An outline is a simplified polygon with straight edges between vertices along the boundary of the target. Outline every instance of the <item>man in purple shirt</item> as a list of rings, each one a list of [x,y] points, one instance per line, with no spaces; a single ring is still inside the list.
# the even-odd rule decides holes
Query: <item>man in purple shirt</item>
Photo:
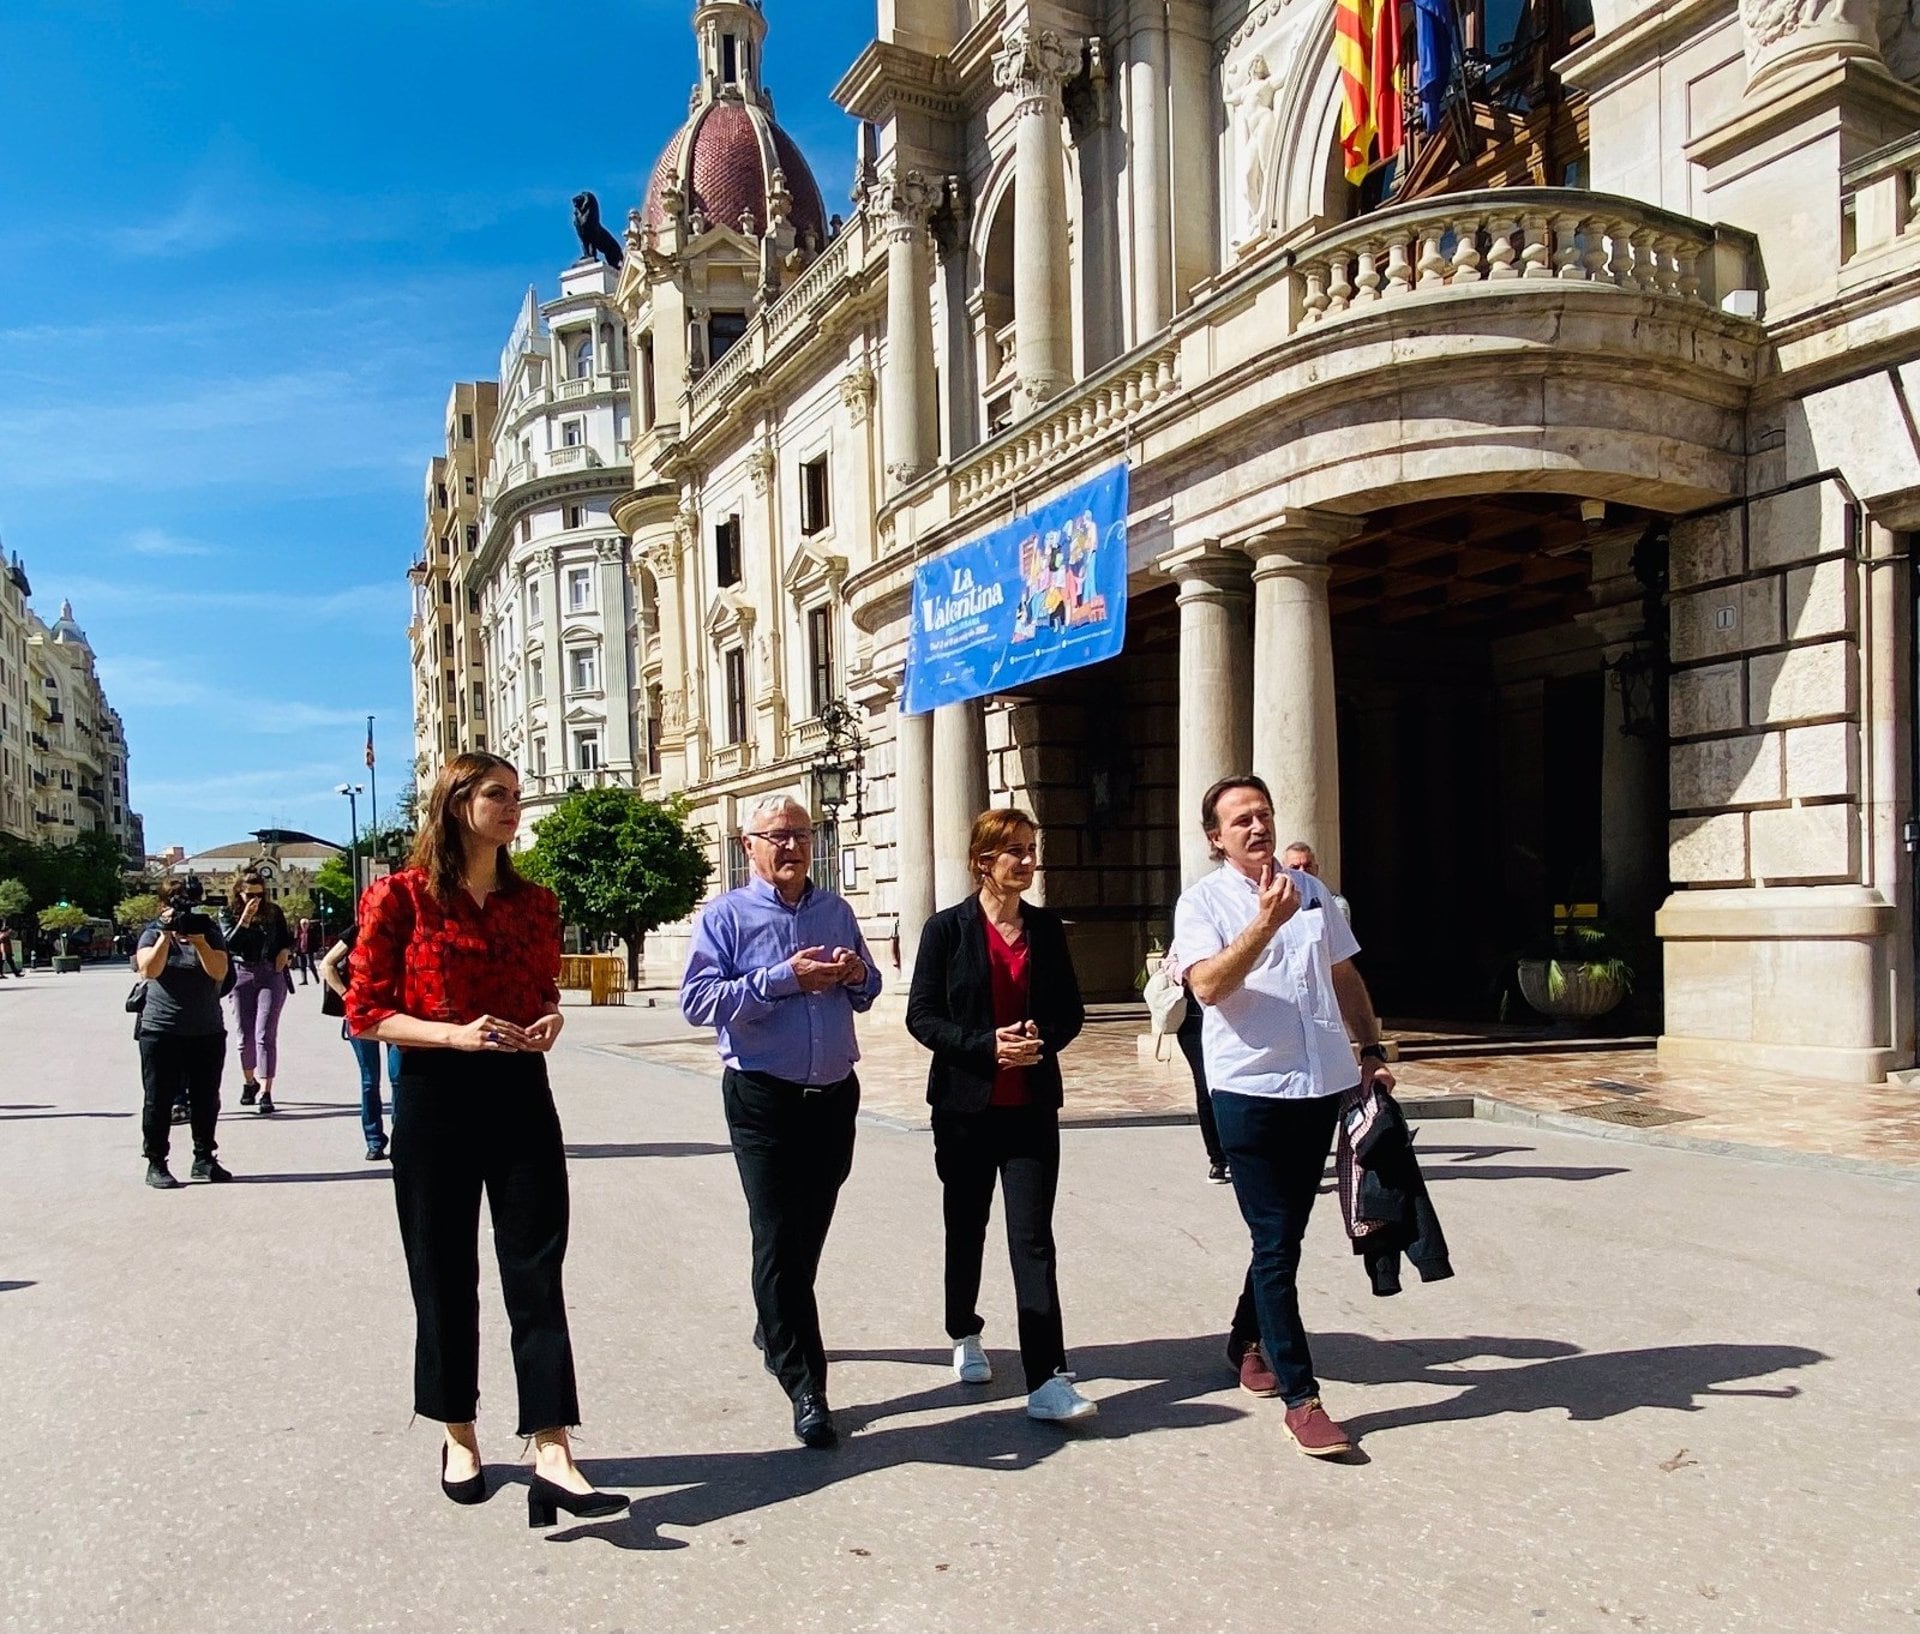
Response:
[[[842,897],[810,883],[814,826],[808,810],[784,795],[763,802],[750,814],[741,837],[754,878],[706,906],[695,933],[681,989],[682,1014],[694,1025],[715,1027],[722,1062],[724,1107],[750,1217],[753,1250],[752,1281],[758,1321],[754,1342],[793,1403],[795,1434],[809,1447],[831,1447],[837,1437],[826,1395],[827,1364],[813,1288],[840,1187],[851,1170],[859,1092],[854,1014],[871,1008],[881,983],[850,906]]]

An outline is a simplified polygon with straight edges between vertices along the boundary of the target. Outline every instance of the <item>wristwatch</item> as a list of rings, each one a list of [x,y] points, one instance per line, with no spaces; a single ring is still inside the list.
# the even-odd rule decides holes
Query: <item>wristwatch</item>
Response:
[[[1371,1059],[1384,1063],[1389,1059],[1384,1045],[1376,1042],[1364,1045],[1358,1050],[1359,1059]]]

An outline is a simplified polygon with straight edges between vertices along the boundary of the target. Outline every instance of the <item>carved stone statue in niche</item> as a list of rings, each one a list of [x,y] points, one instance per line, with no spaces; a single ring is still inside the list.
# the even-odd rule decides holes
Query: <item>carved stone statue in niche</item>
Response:
[[[1246,80],[1226,98],[1235,115],[1238,174],[1238,220],[1234,241],[1242,243],[1258,235],[1264,228],[1263,212],[1267,190],[1270,160],[1277,117],[1274,105],[1277,88],[1264,55],[1255,55],[1248,64]]]

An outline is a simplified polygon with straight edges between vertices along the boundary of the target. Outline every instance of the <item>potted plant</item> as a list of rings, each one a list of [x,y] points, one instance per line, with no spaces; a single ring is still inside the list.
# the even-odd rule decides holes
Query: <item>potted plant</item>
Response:
[[[66,903],[40,911],[38,919],[42,931],[58,938],[52,966],[55,973],[79,972],[82,960],[67,951],[67,937],[87,923],[88,915],[83,908]]]
[[[1515,963],[1516,981],[1528,1006],[1557,1022],[1594,1020],[1613,1011],[1632,993],[1636,973],[1622,953],[1616,934],[1598,921],[1560,921],[1541,945],[1522,954]]]

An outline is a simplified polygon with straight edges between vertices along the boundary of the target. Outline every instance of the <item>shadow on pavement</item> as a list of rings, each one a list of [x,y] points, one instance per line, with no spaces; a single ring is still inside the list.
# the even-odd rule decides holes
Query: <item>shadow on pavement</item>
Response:
[[[585,1159],[620,1158],[675,1158],[720,1155],[731,1155],[731,1145],[689,1141],[684,1142],[581,1144],[569,1144],[565,1147],[566,1157]]]
[[[368,1163],[364,1169],[330,1172],[268,1174],[234,1174],[232,1184],[288,1184],[321,1183],[376,1179],[391,1180],[391,1168],[385,1163],[376,1164]]]
[[[1778,1345],[1706,1344],[1588,1353],[1562,1341],[1484,1336],[1388,1341],[1349,1332],[1313,1335],[1315,1365],[1324,1377],[1360,1384],[1413,1383],[1458,1391],[1448,1399],[1349,1418],[1335,1413],[1356,1436],[1388,1430],[1548,1410],[1564,1412],[1571,1421],[1592,1422],[1647,1408],[1690,1412],[1702,1410],[1703,1398],[1730,1397],[1788,1400],[1801,1394],[1801,1386],[1728,1388],[1732,1381],[1761,1378],[1780,1371],[1811,1366],[1829,1359],[1825,1353],[1803,1347]],[[1518,1361],[1519,1367],[1454,1369],[1451,1364],[1488,1358]]]
[[[1029,1469],[1079,1439],[1113,1440],[1151,1432],[1205,1428],[1245,1416],[1240,1408],[1189,1399],[1230,1385],[1216,1337],[1206,1336],[1082,1348],[1074,1357],[1083,1378],[1142,1380],[1140,1386],[1101,1397],[1101,1417],[1085,1429],[1069,1430],[1027,1419],[1013,1356],[996,1356],[1002,1382],[988,1392],[951,1383],[876,1404],[847,1407],[835,1413],[844,1434],[840,1447],[824,1452],[793,1446],[775,1451],[582,1460],[580,1465],[597,1486],[679,1489],[637,1499],[624,1517],[611,1522],[573,1526],[550,1536],[556,1542],[599,1540],[630,1551],[687,1548],[687,1540],[660,1535],[662,1527],[695,1528],[803,1497],[878,1470],[913,1464],[943,1464],[992,1471]],[[952,1354],[944,1350],[835,1351],[835,1359],[924,1363],[946,1374]],[[968,1404],[979,1409],[964,1418],[867,1430],[888,1417]],[[768,1403],[770,1429],[785,1418],[785,1404],[771,1392]]]
[[[28,1280],[5,1280],[0,1282],[0,1293],[30,1288],[37,1285],[36,1281]]]
[[[54,1119],[126,1119],[136,1116],[131,1112],[91,1111],[0,1111],[0,1121],[30,1121]]]

